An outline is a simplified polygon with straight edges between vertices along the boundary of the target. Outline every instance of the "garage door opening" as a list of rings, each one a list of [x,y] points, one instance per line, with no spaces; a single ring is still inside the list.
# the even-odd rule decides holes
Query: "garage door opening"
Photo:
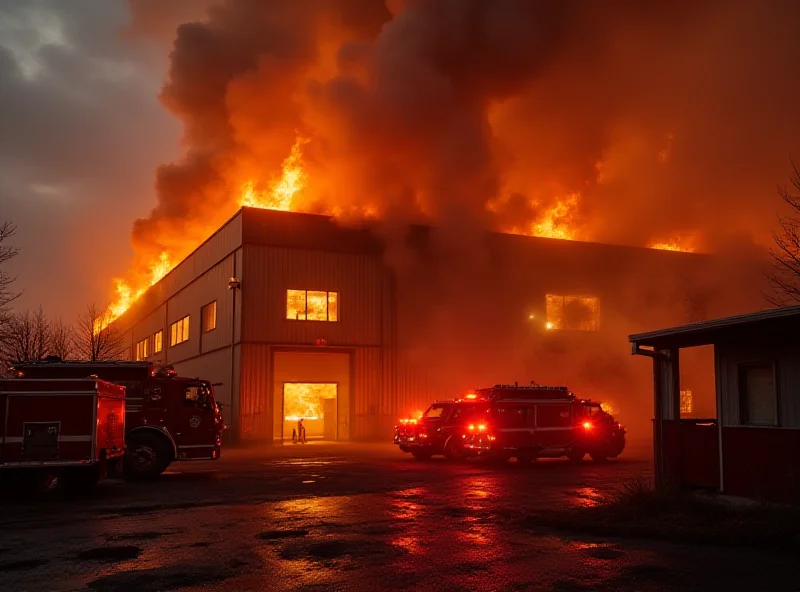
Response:
[[[291,440],[293,432],[302,418],[307,440],[337,440],[337,405],[338,385],[334,383],[283,383],[283,408],[284,412],[283,433],[283,440]]]

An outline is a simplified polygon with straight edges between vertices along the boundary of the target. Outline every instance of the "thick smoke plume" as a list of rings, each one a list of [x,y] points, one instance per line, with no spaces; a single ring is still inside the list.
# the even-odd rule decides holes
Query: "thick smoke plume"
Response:
[[[292,209],[468,222],[505,230],[640,245],[681,237],[701,249],[713,248],[741,230],[746,241],[763,242],[774,220],[774,185],[783,178],[800,122],[796,113],[800,84],[791,73],[800,44],[793,29],[800,5],[787,1],[703,0],[699,2],[601,2],[505,0],[304,0],[281,1],[223,0],[211,3],[204,20],[182,24],[175,35],[170,72],[161,97],[164,105],[184,122],[186,151],[183,160],[160,167],[156,181],[158,204],[149,217],[135,223],[134,242],[142,267],[162,250],[178,257],[236,209],[244,182],[266,190],[300,135],[307,183],[291,204]],[[181,4],[131,0],[135,26],[150,34],[159,20],[174,21]]]

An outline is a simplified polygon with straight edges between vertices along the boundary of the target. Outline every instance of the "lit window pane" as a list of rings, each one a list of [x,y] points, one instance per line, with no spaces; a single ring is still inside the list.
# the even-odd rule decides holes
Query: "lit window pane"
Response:
[[[599,304],[597,297],[585,296],[567,296],[548,294],[546,300],[547,328],[558,330],[589,331],[598,331],[600,323]]]
[[[338,293],[334,292],[330,292],[328,295],[328,321],[334,322],[338,321]]]
[[[287,319],[294,320],[306,320],[306,292],[303,290],[287,290]]]
[[[680,390],[680,411],[681,415],[687,415],[693,413],[693,396],[691,390]]]
[[[327,299],[328,293],[323,291],[307,291],[307,320],[314,321],[325,321],[328,319],[327,314]]]

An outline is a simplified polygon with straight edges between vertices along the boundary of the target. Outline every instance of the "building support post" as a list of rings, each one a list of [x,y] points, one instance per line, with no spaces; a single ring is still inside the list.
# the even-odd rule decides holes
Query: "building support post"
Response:
[[[676,493],[680,490],[681,476],[681,445],[679,349],[660,349],[655,363],[659,366],[658,373],[657,412],[660,417],[660,472],[657,485],[660,490],[670,493]]]

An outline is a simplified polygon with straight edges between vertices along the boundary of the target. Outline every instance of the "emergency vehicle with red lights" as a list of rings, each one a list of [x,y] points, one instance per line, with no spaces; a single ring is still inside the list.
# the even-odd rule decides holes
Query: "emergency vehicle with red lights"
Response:
[[[225,427],[219,406],[215,399],[212,386],[208,381],[178,376],[171,366],[156,367],[150,362],[100,361],[62,361],[56,357],[42,362],[19,363],[11,368],[18,379],[99,379],[126,387],[125,408],[126,418],[125,445],[125,473],[130,478],[151,478],[160,475],[173,461],[194,460],[217,460],[221,453],[221,435]]]
[[[394,444],[398,445],[401,451],[409,453],[416,459],[426,460],[435,455],[443,455],[450,460],[461,460],[476,453],[464,447],[464,439],[466,435],[466,427],[485,418],[488,411],[488,402],[479,398],[473,393],[462,399],[435,402],[418,418],[402,418],[395,427]]]
[[[491,402],[485,418],[468,424],[463,439],[464,448],[478,455],[503,461],[515,457],[519,463],[529,463],[539,458],[567,457],[573,461],[580,461],[588,454],[595,462],[618,457],[624,451],[626,429],[604,410],[600,402],[577,398],[566,386],[515,385],[498,385],[476,391],[476,399]]]

